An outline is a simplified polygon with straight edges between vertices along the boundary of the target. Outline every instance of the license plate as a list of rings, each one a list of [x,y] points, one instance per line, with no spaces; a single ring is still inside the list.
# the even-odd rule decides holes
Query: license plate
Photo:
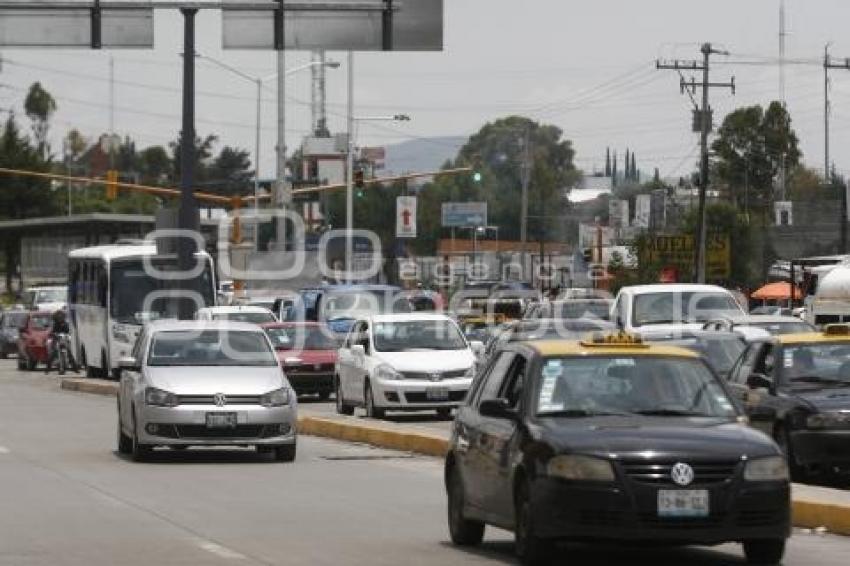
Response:
[[[447,401],[449,398],[449,390],[444,388],[436,388],[432,389],[426,389],[426,398],[430,401]]]
[[[679,517],[689,518],[698,517],[705,517],[709,516],[709,492],[706,490],[658,490],[658,516],[674,518]]]
[[[237,413],[206,413],[206,428],[234,428],[237,424]]]

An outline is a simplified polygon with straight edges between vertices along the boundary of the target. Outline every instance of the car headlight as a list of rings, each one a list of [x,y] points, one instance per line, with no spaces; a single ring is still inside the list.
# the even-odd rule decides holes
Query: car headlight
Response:
[[[127,344],[131,344],[133,341],[130,331],[126,328],[117,324],[116,326],[113,326],[112,332],[112,336],[114,340]]]
[[[825,412],[811,415],[807,418],[806,423],[807,428],[812,429],[837,429],[850,428],[850,412]]]
[[[265,394],[260,398],[260,404],[265,407],[275,407],[284,406],[289,404],[289,390],[286,388],[281,388]]]
[[[476,373],[475,369],[475,365],[473,364],[465,373],[463,376],[463,379],[474,379]]]
[[[145,391],[145,404],[153,406],[172,407],[176,407],[178,404],[177,396],[170,392],[149,386]]]
[[[615,480],[613,468],[609,461],[595,457],[576,455],[562,455],[550,459],[546,467],[547,476],[551,477],[569,480],[576,480],[610,482]]]
[[[787,463],[784,457],[778,456],[759,458],[747,462],[745,469],[744,476],[745,480],[750,481],[785,481],[789,480],[789,471]]]
[[[385,364],[382,364],[376,368],[375,373],[375,377],[382,380],[387,380],[392,381],[403,380],[404,376],[399,372],[390,366]]]

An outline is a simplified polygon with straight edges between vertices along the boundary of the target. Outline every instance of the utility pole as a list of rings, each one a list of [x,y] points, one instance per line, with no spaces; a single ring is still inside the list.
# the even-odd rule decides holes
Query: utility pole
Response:
[[[829,52],[830,43],[825,46],[824,67],[824,129],[825,141],[824,168],[824,177],[827,182],[831,181],[830,138],[830,124],[831,104],[829,94],[830,90],[829,71],[832,69],[839,69],[850,70],[850,59],[845,59],[839,63],[834,63],[831,58]]]
[[[181,8],[184,24],[183,75],[184,80],[183,91],[181,142],[181,161],[180,182],[181,196],[178,217],[178,228],[198,232],[200,220],[197,202],[194,195],[195,135],[195,19],[198,8]],[[193,269],[195,260],[194,255],[197,251],[195,239],[185,236],[178,239],[178,267],[181,272],[186,273]],[[179,301],[179,318],[184,321],[194,317],[195,306],[190,301]]]
[[[354,52],[349,50],[347,64],[347,127],[348,133],[346,163],[346,262],[346,280],[351,283],[351,274],[353,270],[353,255],[354,251],[353,238],[353,226],[354,222],[353,208],[354,204],[353,200],[354,148],[355,123],[354,116]]]
[[[526,126],[523,142],[523,169],[521,199],[521,213],[520,234],[523,263],[523,278],[525,278],[525,264],[527,237],[528,207],[528,195],[531,173],[530,155],[531,155],[530,129]]]
[[[277,58],[277,126],[276,165],[276,179],[273,193],[275,206],[279,212],[285,210],[290,206],[292,199],[291,188],[287,185],[286,172],[286,68],[285,45],[284,0],[279,0],[279,6],[276,12],[275,27]],[[287,223],[284,217],[280,216],[275,219],[276,230],[275,241],[277,251],[286,251],[287,247],[286,234]]]
[[[706,223],[706,204],[709,181],[709,161],[708,138],[713,126],[712,122],[713,112],[709,103],[709,88],[730,88],[733,94],[735,93],[735,83],[734,76],[729,83],[710,83],[710,57],[714,54],[728,55],[728,53],[714,48],[711,43],[706,43],[701,46],[702,62],[677,60],[670,62],[657,61],[656,68],[676,70],[680,75],[680,87],[683,94],[687,92],[696,106],[693,98],[698,88],[702,88],[702,97],[701,106],[694,111],[694,129],[700,133],[701,155],[698,214],[694,271],[694,278],[699,283],[706,283],[707,228]],[[692,78],[688,83],[682,75],[682,71],[702,71],[702,83]]]
[[[114,65],[114,57],[110,54],[109,63],[109,97],[110,101],[109,118],[109,151],[110,169],[115,169],[115,88]]]

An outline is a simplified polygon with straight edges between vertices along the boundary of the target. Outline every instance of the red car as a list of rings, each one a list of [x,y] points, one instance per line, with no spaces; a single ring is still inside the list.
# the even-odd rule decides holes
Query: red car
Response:
[[[330,329],[318,322],[284,322],[282,323],[269,323],[261,325],[271,340],[288,379],[298,395],[317,394],[321,400],[327,400],[334,389],[335,366],[337,359],[337,344]]]
[[[51,312],[32,312],[27,314],[19,330],[18,345],[18,369],[34,370],[38,363],[47,363],[48,357],[47,342],[53,322]]]

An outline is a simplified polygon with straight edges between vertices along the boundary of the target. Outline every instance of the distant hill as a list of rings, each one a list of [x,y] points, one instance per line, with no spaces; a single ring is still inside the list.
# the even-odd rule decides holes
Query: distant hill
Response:
[[[467,137],[456,136],[454,137],[440,137],[416,139],[386,146],[386,166],[381,175],[400,174],[411,172],[421,172],[437,170],[448,160],[455,158],[459,150],[468,141]]]

